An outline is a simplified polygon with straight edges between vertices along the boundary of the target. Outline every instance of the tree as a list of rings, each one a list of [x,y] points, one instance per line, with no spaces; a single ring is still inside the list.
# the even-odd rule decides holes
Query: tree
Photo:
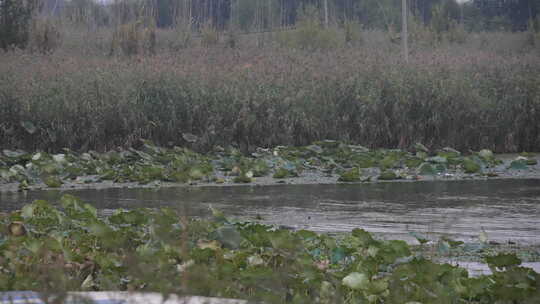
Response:
[[[29,31],[30,23],[33,13],[37,5],[37,0],[29,0],[25,1],[17,0],[0,0],[0,48],[5,50],[11,47],[25,48],[29,39]]]
[[[478,20],[481,20],[483,30],[498,30],[501,28],[515,30],[526,30],[530,20],[533,20],[537,17],[540,10],[540,1],[536,0],[475,0],[465,6],[468,12],[473,12],[477,15],[465,14],[467,18],[471,21],[470,24],[478,25]]]

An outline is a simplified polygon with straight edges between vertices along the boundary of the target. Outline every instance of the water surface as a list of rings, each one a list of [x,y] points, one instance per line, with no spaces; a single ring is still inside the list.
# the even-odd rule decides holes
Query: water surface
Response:
[[[248,186],[222,187],[189,187],[152,189],[119,189],[52,191],[32,191],[25,193],[0,193],[0,210],[13,210],[36,199],[55,201],[65,193],[73,194],[92,204],[107,214],[111,209],[124,208],[169,206],[181,209],[191,216],[204,216],[209,214],[208,205],[221,209],[229,216],[252,220],[260,217],[262,222],[286,226],[297,229],[307,229],[323,232],[340,232],[360,228],[392,238],[411,240],[408,231],[427,233],[435,238],[443,233],[464,241],[474,241],[483,227],[490,240],[501,242],[512,240],[521,243],[540,244],[540,179],[522,180],[513,180],[402,182],[367,184]]]

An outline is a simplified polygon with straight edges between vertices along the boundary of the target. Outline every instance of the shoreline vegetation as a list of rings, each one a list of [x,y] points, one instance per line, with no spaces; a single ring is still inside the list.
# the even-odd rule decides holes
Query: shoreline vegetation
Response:
[[[163,146],[184,145],[183,133],[193,133],[199,139],[193,149],[201,152],[208,151],[215,145],[227,146],[233,144],[244,152],[253,152],[256,147],[271,147],[279,145],[306,145],[314,141],[328,138],[362,144],[368,147],[389,147],[406,148],[418,141],[434,148],[450,146],[462,151],[487,148],[497,152],[517,152],[537,150],[540,145],[540,61],[536,52],[497,52],[486,49],[476,50],[458,46],[420,50],[411,55],[411,64],[402,64],[398,49],[348,48],[309,51],[291,48],[193,48],[151,56],[115,57],[69,55],[58,52],[48,55],[7,52],[0,55],[0,147],[4,149],[21,149],[57,152],[64,148],[85,152],[89,150],[105,151],[118,147],[130,147],[143,137]]]
[[[163,147],[186,146],[197,152],[209,152],[216,146],[233,146],[248,154],[260,147],[301,146],[327,139],[363,145],[369,148],[390,148],[407,149],[419,141],[432,149],[452,147],[460,151],[488,149],[498,153],[540,152],[540,21],[537,4],[500,2],[497,10],[490,10],[483,2],[429,1],[423,5],[410,2],[408,19],[409,63],[403,60],[400,45],[401,5],[394,1],[365,1],[359,6],[337,1],[322,4],[275,1],[242,1],[215,11],[211,5],[189,1],[121,1],[98,3],[88,0],[76,2],[29,1],[21,2],[6,0],[0,8],[0,16],[5,24],[0,39],[0,149],[57,152],[65,148],[80,152],[99,151],[133,147],[143,138]]]
[[[59,294],[64,291],[113,291],[160,292],[164,294],[194,295],[257,300],[267,303],[405,303],[419,302],[424,303],[453,303],[459,300],[465,303],[494,303],[499,301],[526,303],[537,303],[540,298],[540,275],[532,269],[520,266],[522,260],[513,253],[494,250],[489,243],[465,244],[445,238],[430,246],[421,235],[415,234],[421,245],[412,247],[403,241],[374,239],[371,234],[361,229],[336,237],[304,230],[292,231],[254,223],[231,221],[218,210],[212,209],[210,219],[189,219],[171,208],[118,210],[110,216],[99,216],[95,208],[71,195],[64,195],[57,206],[39,199],[18,211],[0,214],[0,225],[8,228],[1,232],[0,291],[29,290]],[[473,277],[464,268],[430,261],[430,251],[443,258],[459,254],[482,256],[493,274]]]
[[[498,155],[487,149],[464,153],[449,147],[431,150],[419,142],[408,150],[394,149],[373,149],[332,140],[317,141],[305,147],[279,146],[272,149],[257,148],[255,152],[248,155],[233,147],[223,148],[217,145],[212,152],[201,154],[184,147],[165,148],[157,146],[145,139],[137,143],[138,148],[118,149],[102,153],[92,151],[80,153],[64,148],[63,153],[51,154],[42,151],[30,153],[22,150],[3,150],[0,156],[0,191],[21,191],[41,189],[60,189],[130,187],[154,187],[187,185],[194,186],[247,184],[258,185],[284,184],[363,183],[387,181],[455,180],[499,178],[540,178],[540,166],[537,154],[527,152],[511,155]],[[194,135],[183,134],[186,139],[195,139]]]

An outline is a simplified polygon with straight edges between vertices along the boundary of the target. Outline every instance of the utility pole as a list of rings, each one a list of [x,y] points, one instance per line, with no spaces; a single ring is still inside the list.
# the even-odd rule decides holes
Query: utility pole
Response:
[[[328,0],[324,0],[324,4],[325,18],[325,28],[328,28],[329,21],[328,18]]]
[[[465,3],[463,2],[459,2],[461,3],[458,3],[460,7],[460,23],[463,27],[464,25],[464,9]]]
[[[230,2],[230,9],[229,7],[230,13],[230,23],[231,27],[236,28],[238,25],[236,18],[237,17],[236,15],[235,6],[236,8],[235,2],[237,2],[233,0],[231,1]]]
[[[408,63],[409,59],[408,58],[408,31],[407,27],[408,23],[407,16],[407,2],[406,0],[402,0],[402,32],[401,36],[402,40],[402,46],[403,56],[406,63]]]

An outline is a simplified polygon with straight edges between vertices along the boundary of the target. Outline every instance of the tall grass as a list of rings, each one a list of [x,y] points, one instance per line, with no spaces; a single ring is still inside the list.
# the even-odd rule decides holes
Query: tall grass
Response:
[[[406,147],[419,141],[433,147],[452,146],[461,150],[487,148],[500,152],[508,152],[540,149],[540,63],[537,50],[524,51],[512,44],[489,47],[496,42],[488,39],[487,46],[470,36],[465,44],[415,48],[408,66],[401,62],[398,48],[377,33],[364,31],[360,48],[343,46],[317,50],[276,47],[255,48],[245,45],[232,49],[220,44],[214,46],[167,49],[167,45],[159,45],[159,31],[156,56],[107,57],[105,48],[85,46],[85,51],[80,53],[65,47],[50,55],[32,55],[19,51],[3,53],[0,57],[0,148],[13,148],[55,150],[65,147],[83,150],[93,149],[102,150],[131,145],[141,138],[150,139],[161,145],[183,144],[182,133],[190,132],[199,136],[198,149],[207,150],[216,145],[238,145],[244,150],[283,144],[299,145],[322,139],[338,139],[375,147]],[[499,34],[507,40],[526,39],[523,34]],[[28,132],[27,121],[36,127],[35,132]],[[69,39],[69,31],[63,35]]]

